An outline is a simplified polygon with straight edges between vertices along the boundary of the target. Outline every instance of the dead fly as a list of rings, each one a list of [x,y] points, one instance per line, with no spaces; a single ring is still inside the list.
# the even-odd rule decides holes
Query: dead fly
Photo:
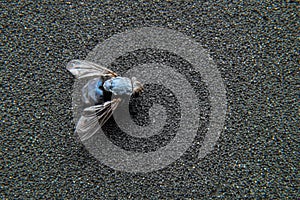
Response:
[[[80,60],[72,60],[67,64],[67,68],[77,79],[86,78],[92,78],[82,89],[82,100],[84,104],[90,106],[83,110],[82,115],[79,120],[76,126],[76,131],[82,141],[86,140],[93,136],[105,123],[112,115],[113,111],[117,108],[119,104],[122,100],[122,96],[127,95],[137,94],[143,91],[143,85],[134,78],[130,78],[118,76],[115,72],[91,62]],[[106,101],[104,95],[108,93],[113,94],[114,98],[110,100]]]

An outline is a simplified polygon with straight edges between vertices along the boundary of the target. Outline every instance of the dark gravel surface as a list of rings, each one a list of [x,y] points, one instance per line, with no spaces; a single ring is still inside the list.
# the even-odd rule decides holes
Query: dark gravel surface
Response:
[[[7,199],[24,198],[62,199],[125,198],[187,198],[200,199],[216,198],[236,199],[241,198],[274,199],[299,199],[299,131],[297,135],[298,110],[297,79],[299,84],[299,70],[296,59],[299,55],[299,38],[296,33],[299,28],[299,4],[294,1],[287,3],[233,3],[218,1],[202,3],[176,3],[170,2],[145,3],[117,3],[113,2],[99,3],[6,3],[1,1],[1,154],[1,198]],[[143,26],[156,26],[169,28],[182,32],[197,41],[210,52],[222,75],[227,92],[228,107],[225,127],[213,152],[201,160],[197,159],[197,145],[174,163],[161,170],[144,174],[116,171],[102,164],[90,155],[83,145],[73,137],[74,128],[71,95],[74,78],[65,68],[67,62],[73,59],[85,59],[89,52],[99,43],[117,33]],[[117,62],[124,63],[128,57],[124,56]],[[119,64],[112,67],[117,71]]]

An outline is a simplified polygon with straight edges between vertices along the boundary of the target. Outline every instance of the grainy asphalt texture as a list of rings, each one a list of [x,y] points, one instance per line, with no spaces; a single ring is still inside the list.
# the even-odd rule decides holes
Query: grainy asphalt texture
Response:
[[[296,34],[299,29],[299,3],[292,1],[285,3],[277,3],[273,1],[266,3],[230,3],[226,1],[215,1],[187,3],[162,2],[150,3],[143,2],[127,3],[117,2],[77,3],[9,3],[2,1],[1,6],[1,161],[1,198],[8,199],[23,198],[64,199],[148,198],[152,199],[159,198],[231,199],[244,198],[270,199],[299,198],[299,134],[296,123],[299,119],[296,94],[297,78],[299,83],[297,60],[299,53],[299,39]],[[197,160],[197,145],[174,163],[161,170],[144,174],[115,171],[93,158],[80,142],[73,137],[74,127],[71,96],[74,78],[65,68],[67,62],[73,59],[85,59],[89,52],[100,42],[116,34],[133,28],[146,26],[157,26],[177,30],[189,36],[206,48],[217,65],[223,77],[228,99],[228,107],[225,125],[215,149],[203,159]],[[129,56],[123,56],[112,66],[116,72]],[[118,141],[118,134],[114,133],[116,143],[128,150],[133,147]],[[155,86],[149,86],[149,95],[156,91]],[[142,105],[136,104],[136,110],[144,110]],[[175,122],[181,118],[174,119],[169,122]]]

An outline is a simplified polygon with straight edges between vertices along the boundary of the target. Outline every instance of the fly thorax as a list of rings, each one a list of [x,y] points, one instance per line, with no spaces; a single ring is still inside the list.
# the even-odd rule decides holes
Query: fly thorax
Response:
[[[105,81],[103,85],[103,88],[107,91],[111,92],[115,95],[131,95],[133,90],[133,87],[131,79],[124,77],[116,77]]]

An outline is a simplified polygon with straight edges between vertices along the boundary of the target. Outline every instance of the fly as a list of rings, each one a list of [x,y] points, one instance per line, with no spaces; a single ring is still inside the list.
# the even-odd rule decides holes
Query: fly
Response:
[[[85,105],[89,106],[83,110],[82,115],[77,123],[75,132],[77,132],[81,140],[82,141],[86,140],[93,136],[106,122],[112,115],[114,110],[116,109],[122,100],[122,96],[126,95],[129,96],[133,94],[140,94],[143,90],[143,85],[134,77],[130,79],[130,78],[118,76],[116,73],[106,68],[91,62],[80,60],[71,60],[67,65],[67,70],[71,72],[77,79],[88,78],[92,78],[82,89],[82,100]],[[106,94],[114,94],[116,98],[109,100],[105,99]]]

